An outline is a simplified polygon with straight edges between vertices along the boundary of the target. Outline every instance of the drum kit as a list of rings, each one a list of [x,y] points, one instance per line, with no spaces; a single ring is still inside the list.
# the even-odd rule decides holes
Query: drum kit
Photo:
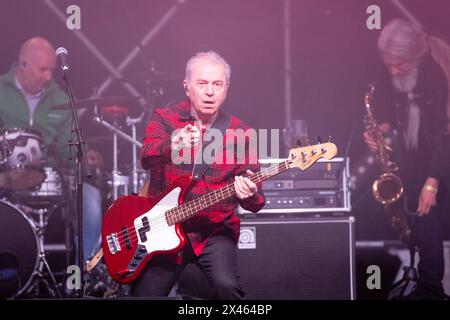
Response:
[[[64,171],[46,165],[45,148],[42,135],[33,129],[17,128],[11,128],[0,131],[0,299],[12,299],[24,297],[39,297],[41,288],[45,287],[47,297],[57,298],[63,296],[63,284],[58,282],[46,258],[49,250],[45,237],[50,217],[56,212],[64,217],[63,221],[68,220],[69,211],[74,209],[72,203],[75,187],[75,175],[73,171]],[[136,139],[136,125],[147,119],[148,113],[153,110],[154,95],[162,90],[154,90],[154,79],[164,81],[175,78],[174,74],[161,72],[157,76],[153,73],[150,78],[148,74],[130,75],[119,80],[126,81],[142,81],[152,89],[147,99],[148,103],[141,114],[136,118],[129,117],[127,104],[138,100],[134,97],[113,96],[109,97],[93,97],[77,100],[77,108],[93,107],[96,122],[111,132],[113,155],[112,173],[107,175],[106,185],[109,190],[108,196],[110,201],[116,200],[119,196],[132,193],[137,194],[139,190],[149,178],[148,172],[138,167],[138,150],[143,144]],[[132,144],[132,158],[130,174],[125,176],[119,169],[118,162],[118,137]],[[66,231],[64,242],[59,249],[64,252],[67,266],[71,261],[73,245],[71,241],[70,231]],[[117,286],[112,291],[113,283],[106,278],[108,273],[104,270],[99,273],[105,276],[94,280],[107,286],[105,297],[117,295]],[[124,120],[131,129],[131,135],[122,131],[119,122]],[[57,109],[70,108],[67,104],[52,107]],[[66,229],[70,229],[70,223],[66,223]],[[63,278],[67,275],[63,271]]]
[[[0,213],[0,297],[7,298],[13,298],[18,297],[24,293],[33,291],[39,283],[46,282],[46,286],[53,295],[57,296],[58,292],[56,280],[47,261],[44,246],[44,236],[48,220],[57,207],[64,202],[63,183],[60,174],[50,167],[44,167],[45,159],[43,153],[44,144],[40,133],[31,129],[15,128],[0,131],[0,188],[1,192]]]

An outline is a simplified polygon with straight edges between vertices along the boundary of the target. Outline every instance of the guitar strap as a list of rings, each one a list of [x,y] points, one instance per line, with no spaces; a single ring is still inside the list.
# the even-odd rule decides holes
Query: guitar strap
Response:
[[[194,165],[192,171],[192,176],[195,182],[199,181],[210,167],[210,165],[204,161],[202,161],[203,157],[203,152],[207,146],[212,143],[211,138],[212,134],[211,129],[215,129],[220,131],[222,135],[221,136],[222,138],[218,144],[217,143],[217,150],[221,150],[223,142],[223,138],[231,120],[230,116],[224,112],[219,112],[218,117],[216,120],[207,131],[206,135],[203,140],[202,146],[202,150],[200,150],[195,159]],[[213,153],[216,150],[216,149],[213,149]],[[212,154],[213,157],[216,154]]]

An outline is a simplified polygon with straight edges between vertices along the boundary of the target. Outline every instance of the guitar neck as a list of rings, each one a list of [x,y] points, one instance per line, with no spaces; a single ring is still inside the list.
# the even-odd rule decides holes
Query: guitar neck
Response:
[[[166,218],[169,225],[173,225],[187,220],[200,211],[205,209],[219,202],[235,195],[234,183],[233,183],[190,201],[171,209],[166,212]],[[276,175],[289,169],[289,160],[285,161],[262,170],[250,176],[249,179],[256,184],[258,184]]]

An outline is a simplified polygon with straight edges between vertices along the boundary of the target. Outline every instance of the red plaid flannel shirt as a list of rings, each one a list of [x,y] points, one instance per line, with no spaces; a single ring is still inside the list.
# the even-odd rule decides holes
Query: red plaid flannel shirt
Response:
[[[174,182],[178,177],[192,174],[192,164],[174,164],[171,159],[171,136],[174,130],[183,128],[189,123],[194,125],[194,119],[191,114],[191,105],[189,101],[184,101],[169,108],[163,109],[156,109],[146,129],[146,137],[141,152],[141,164],[143,168],[151,171],[151,179],[148,193],[150,197],[157,195]],[[247,211],[258,212],[264,205],[265,199],[260,186],[258,186],[258,192],[252,197],[241,201],[235,196],[224,200],[198,213],[188,220],[182,223],[182,228],[189,238],[196,256],[202,252],[209,237],[216,235],[228,235],[237,242],[240,228],[240,219],[234,212],[238,203]],[[208,169],[200,180],[193,186],[185,200],[190,200],[219,189],[233,182],[236,175],[245,175],[247,168],[256,173],[260,168],[257,159],[256,143],[252,145],[246,136],[245,143],[246,156],[244,161],[237,162],[237,147],[230,144],[236,144],[236,140],[225,138],[230,135],[227,132],[223,140],[222,149],[222,154],[216,153],[215,158],[222,157],[223,161],[215,161]],[[227,129],[241,129],[245,131],[250,128],[232,115]],[[230,161],[231,156],[231,163],[225,163]]]

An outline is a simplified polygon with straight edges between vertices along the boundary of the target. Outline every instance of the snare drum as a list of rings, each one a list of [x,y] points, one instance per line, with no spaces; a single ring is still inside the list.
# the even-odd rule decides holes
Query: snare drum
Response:
[[[36,207],[47,207],[48,205],[61,203],[64,199],[64,194],[63,189],[62,180],[58,172],[54,170],[50,167],[44,167],[43,169],[45,173],[45,180],[33,190],[28,191],[28,190],[17,191],[15,194],[15,198],[21,203],[27,205]]]
[[[42,150],[43,142],[41,135],[36,130],[17,128],[12,128],[0,131],[0,187],[11,190],[22,190],[31,188],[43,182],[45,178],[45,174],[42,168],[43,158]]]

